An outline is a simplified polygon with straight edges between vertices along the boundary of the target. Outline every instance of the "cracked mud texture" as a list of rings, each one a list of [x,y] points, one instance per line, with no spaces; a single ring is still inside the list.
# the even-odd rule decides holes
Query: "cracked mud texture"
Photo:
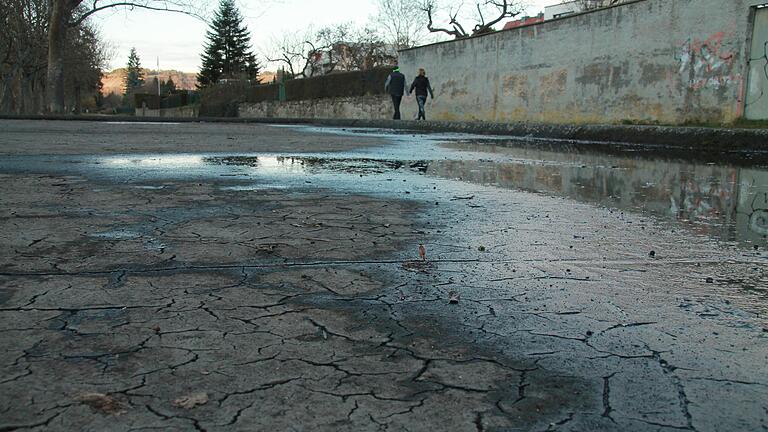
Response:
[[[674,234],[642,217],[538,195],[400,173],[404,185],[425,180],[428,186],[402,199],[389,195],[319,187],[237,191],[235,180],[168,180],[157,186],[74,174],[0,173],[0,344],[0,430],[183,430],[602,431],[768,431],[768,368],[763,316],[737,307],[737,301],[701,282],[711,267],[726,277],[741,278],[765,266],[761,257],[719,248],[704,238]],[[426,243],[430,266],[403,266],[406,260],[418,259],[417,244]],[[174,401],[204,393],[208,401],[187,409]],[[273,143],[277,147],[284,130],[258,126]],[[331,134],[302,134],[304,142],[336,140]],[[461,293],[459,305],[448,305],[449,290]],[[651,246],[659,252],[654,260],[646,256]],[[451,200],[456,196],[476,196],[471,200]]]

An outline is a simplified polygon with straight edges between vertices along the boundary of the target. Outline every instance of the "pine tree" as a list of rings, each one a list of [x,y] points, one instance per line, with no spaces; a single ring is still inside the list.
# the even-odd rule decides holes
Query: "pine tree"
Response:
[[[156,76],[152,78],[150,85],[149,85],[144,89],[146,93],[152,94],[156,94],[160,88],[160,82],[157,77],[158,76]]]
[[[208,40],[205,46],[205,51],[201,57],[202,67],[198,77],[198,87],[205,87],[217,83],[222,79],[240,79],[257,80],[260,67],[250,47],[250,33],[243,23],[243,18],[233,0],[220,0],[219,8],[215,14],[206,36]]]
[[[128,96],[134,93],[135,91],[143,86],[145,82],[143,73],[138,55],[135,48],[132,48],[129,55],[126,77],[124,83],[125,90],[124,95]]]
[[[176,85],[170,76],[167,81],[162,85],[163,87],[163,93],[168,94],[173,93],[176,89]]]

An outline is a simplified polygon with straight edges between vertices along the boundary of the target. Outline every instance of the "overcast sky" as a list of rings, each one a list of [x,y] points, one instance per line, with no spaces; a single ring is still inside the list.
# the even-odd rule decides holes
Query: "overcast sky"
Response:
[[[110,68],[124,67],[131,47],[136,47],[144,67],[154,68],[159,56],[161,69],[173,69],[189,72],[198,71],[200,63],[199,59],[205,39],[206,24],[194,18],[180,14],[143,11],[107,10],[95,15],[95,20],[112,52]],[[363,25],[376,13],[375,0],[238,0],[240,7],[252,36],[255,53],[263,60],[262,52],[267,49],[272,38],[287,31],[300,31],[308,26],[320,27],[334,23],[353,22]],[[524,0],[529,6],[527,12],[531,16],[542,10],[545,5],[559,3],[559,0]],[[276,68],[268,65],[268,69]]]

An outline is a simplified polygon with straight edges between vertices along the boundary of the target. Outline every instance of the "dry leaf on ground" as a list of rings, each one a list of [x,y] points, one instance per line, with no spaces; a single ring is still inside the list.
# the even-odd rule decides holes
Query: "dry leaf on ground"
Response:
[[[125,412],[120,402],[108,395],[99,393],[88,393],[78,397],[78,400],[82,403],[89,406],[94,409],[105,414],[114,415],[119,415]]]
[[[203,405],[207,403],[209,399],[207,393],[197,393],[183,396],[173,401],[173,406],[186,409],[192,409],[199,405]]]

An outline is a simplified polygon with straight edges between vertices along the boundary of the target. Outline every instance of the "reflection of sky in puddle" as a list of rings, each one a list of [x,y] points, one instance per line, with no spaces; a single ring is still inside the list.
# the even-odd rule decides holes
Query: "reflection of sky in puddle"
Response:
[[[203,159],[203,162],[209,165],[237,168],[252,168],[252,171],[262,174],[289,173],[301,173],[306,171],[303,160],[298,158],[278,156],[265,156],[236,155],[232,156],[208,156]]]
[[[134,168],[138,167],[145,168],[163,168],[174,169],[194,167],[198,167],[204,164],[203,156],[197,155],[162,155],[164,156],[142,157],[107,157],[101,159],[102,163],[109,166],[124,168]]]

